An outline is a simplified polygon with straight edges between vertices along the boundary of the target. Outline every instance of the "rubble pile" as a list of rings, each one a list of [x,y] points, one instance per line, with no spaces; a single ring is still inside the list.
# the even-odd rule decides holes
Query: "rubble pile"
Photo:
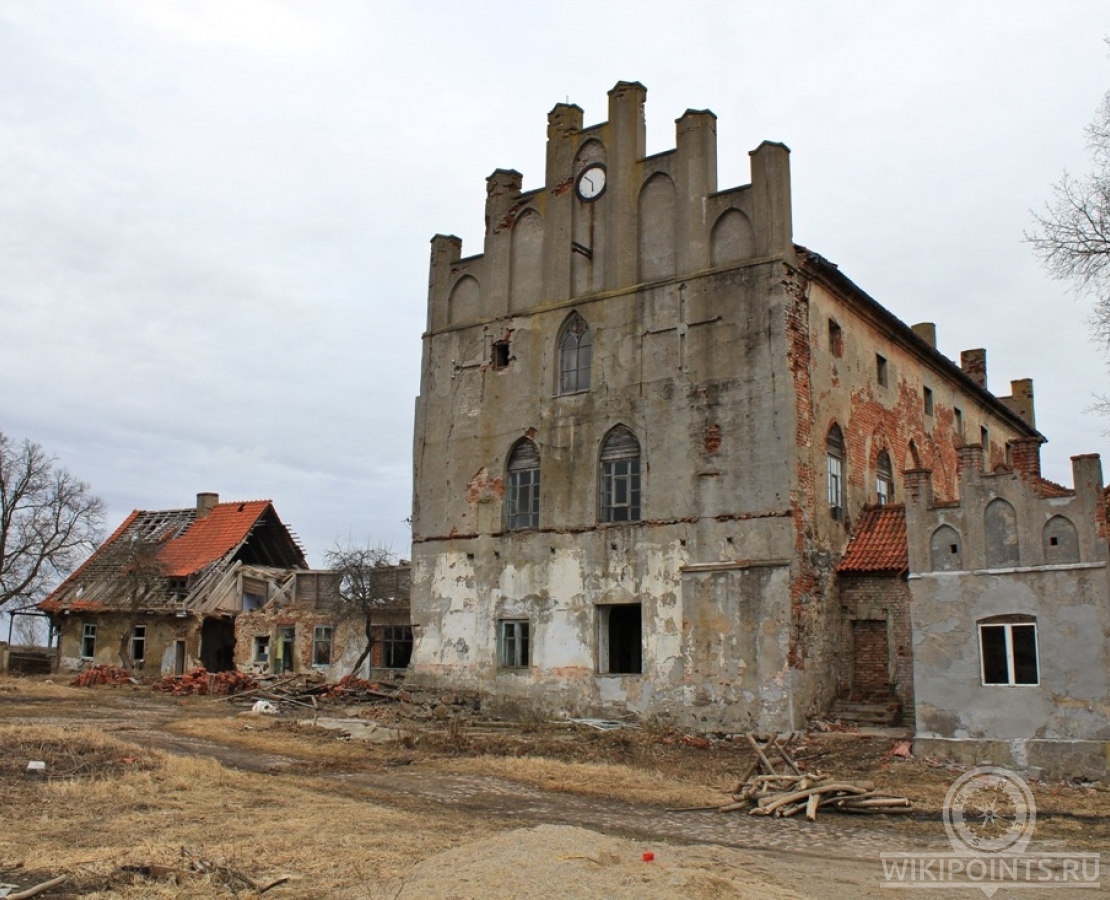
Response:
[[[101,685],[109,685],[114,686],[139,684],[140,683],[132,674],[122,667],[102,664],[94,666],[84,670],[71,682],[71,686],[84,687],[91,687]]]
[[[155,690],[176,696],[193,695],[233,695],[256,688],[257,682],[253,675],[235,670],[211,673],[203,667],[199,667],[181,676],[166,675],[151,687]]]

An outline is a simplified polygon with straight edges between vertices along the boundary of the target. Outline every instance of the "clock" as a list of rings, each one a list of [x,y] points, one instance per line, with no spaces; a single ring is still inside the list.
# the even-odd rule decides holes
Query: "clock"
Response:
[[[591,164],[581,171],[576,181],[576,191],[580,199],[584,201],[595,201],[604,193],[606,186],[606,167],[601,164]]]

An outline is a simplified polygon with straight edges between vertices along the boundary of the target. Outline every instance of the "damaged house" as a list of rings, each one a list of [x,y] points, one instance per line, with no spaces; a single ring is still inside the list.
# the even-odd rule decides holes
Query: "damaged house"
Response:
[[[957,364],[937,351],[934,325],[905,325],[820,255],[793,243],[789,150],[766,141],[750,153],[751,183],[730,188],[717,185],[716,118],[710,111],[687,110],[676,122],[676,149],[645,155],[645,87],[621,81],[609,93],[608,121],[585,127],[580,107],[558,103],[549,114],[544,184],[525,191],[518,171],[498,169],[488,178],[483,252],[464,257],[458,237],[432,238],[427,320],[415,427],[413,550],[414,670],[422,679],[482,690],[507,703],[586,716],[629,711],[705,730],[795,729],[842,697],[876,700],[920,718],[938,736],[968,731],[935,686],[944,654],[926,636],[942,626],[910,612],[929,593],[929,615],[949,623],[937,604],[950,595],[951,575],[927,569],[931,517],[951,517],[969,476],[966,448],[973,448],[986,485],[998,470],[1017,485],[1017,456],[1044,440],[1035,428],[1032,381],[1012,381],[1007,397],[987,389],[985,350],[965,350]],[[1026,634],[1017,616],[1046,616],[1031,599],[1009,608],[995,596],[960,612],[993,642]],[[1080,558],[1087,580],[1106,579],[1104,519],[1092,520],[1079,531],[1103,547]],[[870,544],[845,557],[850,536],[862,528]],[[914,671],[916,653],[927,653],[929,675]],[[976,653],[974,637],[961,636],[960,654]],[[911,487],[924,506],[900,507]],[[979,526],[949,525],[972,540]]]
[[[254,611],[292,601],[300,594],[314,596],[327,589],[325,573],[309,572],[303,550],[268,500],[221,503],[215,493],[200,493],[195,508],[132,512],[96,552],[39,605],[50,614],[59,639],[59,667],[73,669],[89,665],[130,663],[137,672],[154,675],[179,674],[199,665],[216,672],[259,662],[258,646],[266,644],[265,665],[283,667],[291,662],[279,655],[290,647],[281,641],[241,640],[245,621]],[[303,632],[292,645],[303,658],[312,653],[313,634]]]

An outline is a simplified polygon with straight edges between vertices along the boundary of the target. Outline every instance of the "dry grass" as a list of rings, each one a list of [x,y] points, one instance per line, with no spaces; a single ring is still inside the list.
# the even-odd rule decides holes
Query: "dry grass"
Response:
[[[134,746],[89,729],[62,730],[35,726],[12,726],[0,733],[0,753],[8,770],[19,761],[25,767],[27,747],[50,751],[68,740],[89,749],[103,764],[87,778],[43,783],[23,777],[5,779],[4,809],[19,810],[19,816],[6,816],[0,825],[0,874],[28,885],[64,872],[70,875],[69,887],[90,898],[208,898],[232,896],[233,881],[223,872],[185,876],[177,886],[120,871],[122,866],[156,864],[183,870],[191,858],[242,872],[262,883],[288,872],[295,880],[268,893],[266,897],[376,897],[379,884],[402,880],[413,863],[462,841],[492,834],[497,829],[449,811],[429,813],[376,805],[354,788],[285,776],[279,779],[230,770],[209,759],[140,752]],[[144,769],[120,773],[108,763],[140,754],[147,761]],[[18,859],[23,869],[10,869]]]

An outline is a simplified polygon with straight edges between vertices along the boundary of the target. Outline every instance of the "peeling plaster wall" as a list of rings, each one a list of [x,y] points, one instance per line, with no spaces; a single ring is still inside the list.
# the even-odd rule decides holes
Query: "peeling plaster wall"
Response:
[[[1103,776],[1110,768],[1110,601],[1104,523],[1096,512],[1101,506],[1101,472],[1096,457],[1079,457],[1073,462],[1077,492],[1071,497],[1040,497],[1015,473],[987,475],[970,466],[961,473],[961,505],[931,508],[922,501],[907,508],[915,540],[911,545],[914,656],[918,738],[923,748],[961,758],[991,759],[1004,765],[1038,765],[1055,774]],[[978,622],[986,617],[1017,614],[1035,617],[1040,684],[1036,685],[982,685]],[[1003,499],[1015,508],[1015,534],[1019,565],[987,569],[988,543],[1003,537],[991,534],[983,511],[996,499]],[[1066,516],[1078,529],[1082,553],[1073,563],[1050,563],[1044,557],[1043,528],[1055,516]],[[961,545],[963,569],[936,571],[929,556],[928,536],[941,525],[953,528]]]
[[[130,636],[132,625],[146,627],[145,661],[133,668],[137,677],[157,678],[174,673],[176,641],[185,640],[187,670],[199,664],[200,640],[200,621],[194,617],[160,616],[141,614],[131,617],[100,613],[56,617],[60,626],[59,665],[60,670],[74,671],[95,665],[120,665],[119,640],[126,631]],[[81,659],[83,625],[87,623],[97,625],[94,658]]]

